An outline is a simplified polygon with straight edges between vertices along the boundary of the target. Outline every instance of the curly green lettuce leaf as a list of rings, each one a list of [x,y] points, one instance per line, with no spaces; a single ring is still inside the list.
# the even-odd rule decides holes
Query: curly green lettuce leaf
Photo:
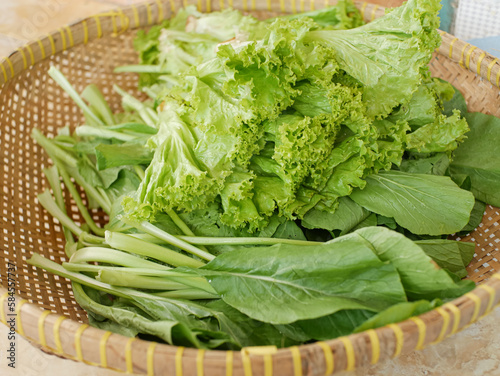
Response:
[[[373,117],[388,115],[394,107],[409,100],[419,85],[422,79],[421,72],[429,61],[432,53],[439,44],[440,38],[436,30],[439,24],[437,13],[440,7],[439,2],[430,0],[409,0],[406,4],[393,10],[385,16],[358,28],[349,30],[328,30],[312,31],[307,34],[306,41],[310,43],[317,43],[335,50],[335,57],[340,67],[361,84],[364,88],[363,96],[367,107],[368,115]]]

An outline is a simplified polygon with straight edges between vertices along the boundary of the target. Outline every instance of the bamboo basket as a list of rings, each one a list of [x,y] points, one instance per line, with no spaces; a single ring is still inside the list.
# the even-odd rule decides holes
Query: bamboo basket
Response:
[[[83,118],[78,108],[46,74],[51,65],[57,65],[80,92],[89,83],[98,83],[114,110],[119,109],[120,101],[111,91],[114,82],[138,96],[135,74],[113,74],[114,67],[137,62],[131,43],[137,28],[144,28],[168,18],[187,2],[178,0],[162,1],[158,0],[97,15],[62,28],[40,40],[27,44],[0,62],[0,148],[2,155],[2,175],[0,257],[0,321],[7,325],[7,317],[16,317],[16,331],[45,351],[89,364],[130,373],[153,375],[235,375],[327,375],[388,359],[440,341],[469,325],[492,310],[500,301],[500,272],[499,252],[500,236],[500,209],[488,206],[480,227],[463,239],[477,242],[476,253],[468,268],[468,277],[478,284],[475,290],[430,312],[403,322],[333,340],[278,350],[272,347],[246,348],[239,352],[223,351],[207,351],[173,346],[131,338],[89,327],[85,312],[74,302],[69,281],[26,264],[26,260],[35,251],[59,263],[65,261],[64,242],[60,225],[51,218],[36,201],[36,197],[47,185],[40,169],[50,164],[43,151],[30,138],[31,129],[36,125],[46,134],[54,135],[59,127],[83,123]],[[430,64],[433,75],[448,80],[465,95],[470,111],[477,111],[500,116],[500,66],[498,59],[442,31],[443,42]],[[259,17],[310,10],[327,6],[329,1],[251,0],[199,1],[195,4],[203,11],[217,10],[229,6],[249,12]],[[385,13],[382,7],[366,3],[357,3],[367,22]],[[68,200],[69,213],[75,221],[81,221],[75,205]],[[9,295],[9,276],[15,276],[16,294],[14,298]],[[106,219],[102,213],[93,211],[94,219],[102,224]],[[10,304],[15,298],[15,310]]]

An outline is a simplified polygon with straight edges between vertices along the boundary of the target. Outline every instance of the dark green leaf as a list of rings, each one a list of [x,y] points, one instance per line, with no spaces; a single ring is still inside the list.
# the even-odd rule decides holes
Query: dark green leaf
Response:
[[[453,160],[450,166],[450,174],[453,179],[461,179],[460,176],[469,176],[471,180],[471,191],[477,199],[486,203],[496,206],[500,206],[500,154],[498,151],[498,145],[500,145],[500,119],[493,116],[480,113],[470,113],[465,115],[471,131],[466,134],[467,138],[453,153]]]
[[[300,320],[320,317],[344,309],[364,309],[379,311],[406,299],[398,274],[392,265],[380,261],[374,254],[370,246],[360,237],[344,241],[308,247],[280,244],[269,247],[240,248],[220,255],[208,264],[194,271],[205,276],[209,282],[225,302],[254,319],[275,324],[284,324]]]

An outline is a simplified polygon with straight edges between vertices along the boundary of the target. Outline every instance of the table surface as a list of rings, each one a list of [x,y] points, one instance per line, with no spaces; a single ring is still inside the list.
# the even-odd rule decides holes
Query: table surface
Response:
[[[500,376],[500,336],[498,332],[498,323],[500,319],[500,309],[496,309],[493,313],[461,332],[445,340],[441,343],[386,362],[347,373],[340,374],[340,376],[380,376],[385,375],[412,376],[420,375],[438,376]],[[0,25],[0,56],[5,56],[18,47],[29,41],[37,39],[75,20],[122,5],[128,5],[141,2],[141,0],[1,0]],[[67,375],[78,376],[117,376],[123,374],[85,365],[44,353],[18,336],[17,341],[16,369],[8,368],[6,360],[8,327],[0,324],[0,374],[7,376]],[[402,0],[371,0],[381,4],[397,5]]]

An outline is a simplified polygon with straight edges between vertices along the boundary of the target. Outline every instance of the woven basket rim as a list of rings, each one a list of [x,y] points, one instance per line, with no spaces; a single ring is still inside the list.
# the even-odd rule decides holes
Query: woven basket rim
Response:
[[[238,365],[247,371],[253,362],[261,362],[265,365],[275,357],[292,357],[294,367],[301,367],[301,354],[314,351],[324,358],[326,374],[343,370],[351,370],[362,365],[371,364],[436,343],[468,326],[490,312],[500,301],[500,272],[492,275],[490,279],[463,296],[426,313],[395,324],[331,340],[279,349],[269,346],[242,349],[240,358],[234,359],[234,365]],[[0,285],[0,321],[7,325],[6,316],[6,304],[11,295],[16,297],[17,332],[32,342],[57,355],[105,368],[129,372],[137,372],[132,361],[132,353],[142,352],[146,363],[143,367],[144,373],[153,374],[157,361],[154,355],[162,351],[175,352],[175,360],[189,358],[198,365],[203,363],[205,353],[209,353],[223,364],[228,365],[228,355],[232,351],[191,349],[126,337],[118,334],[111,335],[124,345],[124,354],[120,368],[107,367],[106,354],[97,362],[86,358],[82,352],[81,341],[90,341],[98,347],[108,349],[109,332],[82,324],[28,302]],[[161,1],[157,0],[120,8],[82,19],[49,34],[45,37],[22,46],[0,62],[0,87],[2,87],[18,74],[50,56],[80,44],[85,44],[92,40],[156,24],[170,17],[182,5],[180,0]],[[437,52],[500,88],[500,61],[486,52],[441,30],[442,43]],[[384,7],[366,2],[355,2],[365,20],[369,21],[384,14]],[[73,331],[75,354],[70,353],[57,339],[62,329]],[[242,10],[275,11],[282,13],[296,10],[295,5],[288,9],[281,0],[278,9],[271,9],[269,0],[267,8],[245,6],[246,0]],[[219,2],[208,0],[205,4],[197,3],[202,11],[220,10]],[[58,348],[48,348],[46,338],[52,333]],[[381,350],[380,341],[389,338],[389,349]],[[353,344],[365,350],[365,355],[355,351]],[[52,327],[53,331],[47,332],[47,327]],[[37,336],[29,335],[36,332]]]

